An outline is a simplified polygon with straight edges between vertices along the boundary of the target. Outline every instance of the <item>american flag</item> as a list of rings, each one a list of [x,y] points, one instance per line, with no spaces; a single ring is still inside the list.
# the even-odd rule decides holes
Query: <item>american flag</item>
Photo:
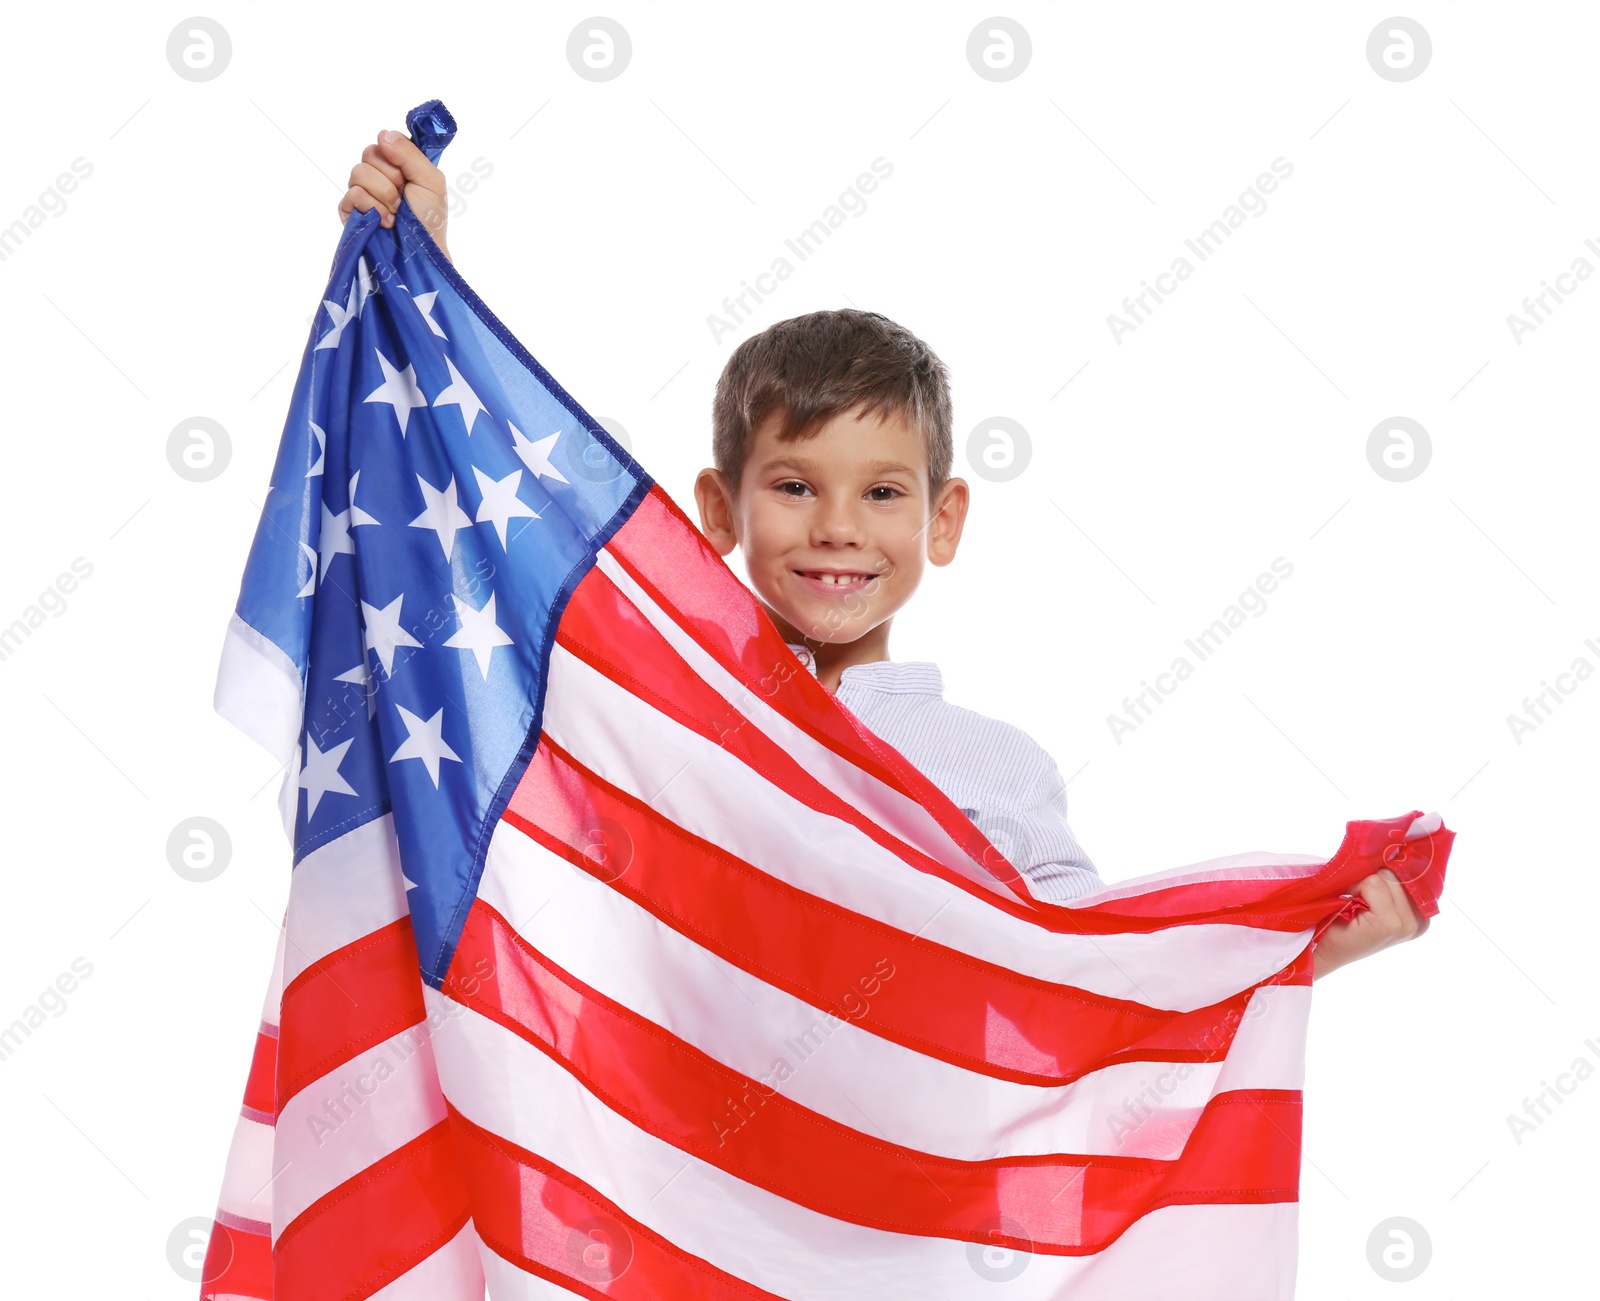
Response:
[[[1301,1091],[1314,936],[1365,905],[1343,891],[1386,864],[1432,916],[1453,836],[1432,813],[1350,823],[1331,857],[1252,852],[1121,882],[1066,906],[1039,902],[1006,858],[929,780],[866,729],[799,664],[753,597],[631,455],[564,391],[484,305],[405,205],[391,230],[372,212],[349,217],[307,346],[218,678],[217,707],[282,759],[294,864],[286,915],[205,1266],[202,1297],[318,1301],[540,1298],[991,1298],[999,1280],[1012,1298],[1289,1298],[1294,1289]],[[413,138],[435,162],[456,126],[433,100],[408,115]]]

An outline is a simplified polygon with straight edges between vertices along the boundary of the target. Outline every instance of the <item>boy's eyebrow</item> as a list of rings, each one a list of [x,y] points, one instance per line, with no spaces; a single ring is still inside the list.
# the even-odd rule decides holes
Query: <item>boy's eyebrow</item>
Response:
[[[763,469],[767,471],[786,468],[795,470],[803,473],[812,471],[817,467],[817,463],[808,459],[787,456],[774,459],[765,463]],[[916,472],[912,467],[896,461],[876,460],[866,467],[869,473],[878,474],[898,472],[912,474]]]

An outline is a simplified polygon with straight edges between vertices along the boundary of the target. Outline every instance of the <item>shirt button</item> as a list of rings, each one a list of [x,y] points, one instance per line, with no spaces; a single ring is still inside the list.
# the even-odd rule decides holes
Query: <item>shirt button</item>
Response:
[[[804,665],[810,665],[812,659],[811,654],[808,649],[803,648],[796,652],[798,660]]]

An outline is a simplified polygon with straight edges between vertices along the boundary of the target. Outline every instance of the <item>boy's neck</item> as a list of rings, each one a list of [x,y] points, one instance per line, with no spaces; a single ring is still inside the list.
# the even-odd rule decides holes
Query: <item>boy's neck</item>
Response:
[[[892,617],[885,620],[856,640],[848,642],[827,642],[803,635],[779,614],[762,604],[787,642],[804,645],[811,651],[819,680],[829,692],[837,693],[844,668],[852,665],[884,661],[888,659],[888,639]]]

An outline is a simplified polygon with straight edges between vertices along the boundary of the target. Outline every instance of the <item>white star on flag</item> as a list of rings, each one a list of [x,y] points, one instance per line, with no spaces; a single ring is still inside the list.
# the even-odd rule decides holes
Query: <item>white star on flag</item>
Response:
[[[386,607],[380,609],[363,600],[361,604],[364,624],[364,640],[367,651],[376,651],[387,677],[392,677],[395,654],[399,647],[421,648],[421,644],[399,625],[404,594],[398,596]]]
[[[362,687],[367,707],[367,716],[370,721],[375,716],[376,708],[370,668],[370,663],[364,654],[361,662],[351,669],[335,676],[334,681],[357,684]]]
[[[334,558],[340,554],[354,554],[354,542],[350,535],[350,529],[363,525],[376,525],[380,522],[355,504],[360,470],[351,478],[349,498],[351,505],[348,509],[335,515],[324,502],[322,506],[322,524],[320,536],[321,575],[325,579]]]
[[[436,489],[419,474],[417,478],[426,503],[426,509],[410,523],[410,527],[432,529],[437,535],[447,563],[450,559],[456,533],[459,529],[470,527],[473,521],[458,505],[456,483],[453,475],[444,490]]]
[[[349,533],[350,523],[350,514],[348,510],[335,515],[324,501],[321,506],[322,520],[319,542],[322,575],[326,577],[333,560],[339,554],[354,554],[354,545]]]
[[[513,425],[509,425],[514,441],[514,451],[536,477],[551,477],[562,483],[569,482],[552,464],[548,457],[562,430],[536,441],[528,439]]]
[[[459,596],[451,593],[462,627],[442,644],[449,647],[473,651],[483,678],[487,680],[493,647],[515,644],[514,640],[497,625],[495,611],[496,596],[491,592],[482,610],[476,610]]]
[[[473,469],[482,497],[476,516],[476,522],[492,522],[504,550],[507,546],[507,526],[511,518],[539,518],[538,513],[521,501],[517,494],[522,471],[518,470],[497,482],[474,465]]]
[[[305,598],[313,595],[316,587],[319,557],[317,552],[304,542],[300,542],[299,545],[302,553],[309,562],[310,573],[308,578],[302,587],[297,593],[297,598]]]
[[[365,304],[371,296],[382,292],[380,281],[374,280],[367,258],[363,255],[358,259],[357,282],[360,290],[359,301],[356,311],[358,318],[364,310]]]
[[[348,301],[343,307],[331,300],[323,300],[333,322],[333,328],[318,341],[313,351],[329,348],[337,349],[342,339],[342,335],[347,325],[359,314],[355,311],[357,291],[356,281],[352,280]]]
[[[380,351],[375,348],[385,381],[363,400],[367,402],[387,403],[393,407],[403,438],[406,434],[410,410],[428,405],[427,400],[418,387],[416,382],[414,366],[408,364],[403,372],[396,369]]]
[[[317,455],[314,463],[307,471],[306,478],[322,475],[324,470],[326,443],[326,433],[313,421],[309,421],[309,427],[317,444]]]
[[[360,471],[358,470],[351,477],[349,488],[349,494],[351,517],[351,527],[363,525],[377,525],[381,522],[359,507],[356,502]]]
[[[355,789],[338,773],[339,766],[353,743],[353,738],[340,743],[327,752],[321,752],[307,733],[305,744],[305,763],[299,775],[298,786],[308,793],[307,822],[313,818],[322,797],[328,792],[357,796]]]
[[[408,731],[408,737],[390,759],[392,764],[409,758],[423,761],[436,790],[439,784],[440,760],[462,761],[442,739],[443,706],[429,719],[425,721],[402,706],[396,706]]]
[[[439,291],[432,291],[415,296],[414,301],[420,309],[431,330],[435,335],[448,341],[448,337],[431,315]]]
[[[445,359],[451,378],[451,383],[437,395],[432,404],[435,409],[443,405],[458,405],[467,433],[471,434],[476,415],[487,410],[467,381],[460,373],[447,355]]]
[[[383,523],[370,516],[359,506],[355,502],[355,484],[362,482],[362,472],[358,471],[350,476],[350,528],[354,528],[361,523]]]

